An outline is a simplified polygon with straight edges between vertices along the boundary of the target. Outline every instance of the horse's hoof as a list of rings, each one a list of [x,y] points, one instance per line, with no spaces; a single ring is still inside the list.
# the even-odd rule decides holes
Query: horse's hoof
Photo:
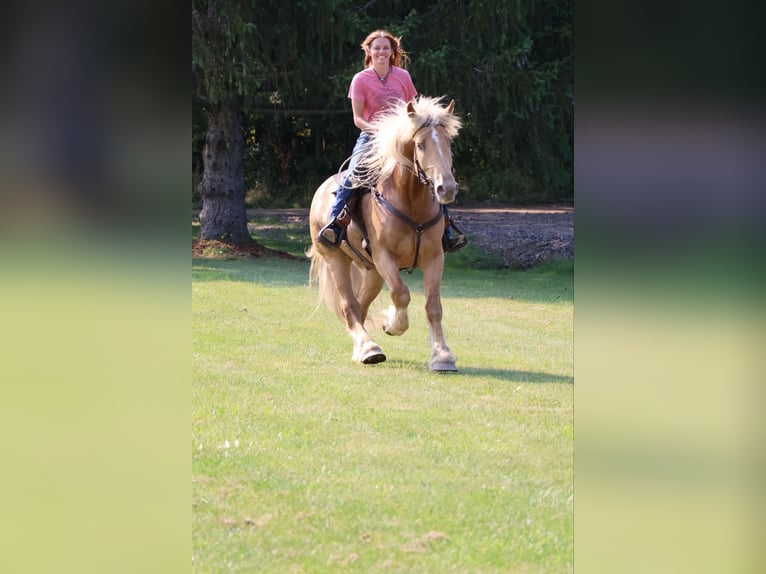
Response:
[[[386,360],[386,356],[382,351],[378,350],[379,351],[373,351],[369,353],[363,358],[362,363],[365,364],[374,364],[382,362]]]
[[[437,362],[430,365],[430,370],[436,372],[458,372],[457,366],[453,363],[443,362]]]

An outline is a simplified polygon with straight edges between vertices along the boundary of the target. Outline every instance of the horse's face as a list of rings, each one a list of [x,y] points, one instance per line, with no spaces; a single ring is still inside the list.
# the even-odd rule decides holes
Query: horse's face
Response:
[[[422,128],[417,132],[414,139],[415,147],[414,153],[416,164],[423,171],[426,178],[432,185],[438,201],[444,204],[452,203],[455,199],[458,192],[458,187],[452,172],[452,164],[451,141],[442,125],[434,125]]]

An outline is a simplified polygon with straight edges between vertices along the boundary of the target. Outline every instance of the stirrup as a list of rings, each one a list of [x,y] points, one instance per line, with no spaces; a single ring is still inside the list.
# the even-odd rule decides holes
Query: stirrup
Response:
[[[466,246],[468,242],[465,235],[461,234],[456,237],[450,237],[449,239],[445,236],[443,236],[442,244],[444,252],[454,252]]]
[[[468,242],[463,232],[457,226],[451,217],[446,217],[447,225],[445,232],[442,238],[442,243],[444,252],[454,252],[466,246]],[[458,235],[454,237],[447,238],[447,233],[450,228],[456,231]]]
[[[337,249],[342,241],[343,235],[343,229],[338,226],[334,220],[332,220],[318,232],[317,240],[324,245],[332,249]]]

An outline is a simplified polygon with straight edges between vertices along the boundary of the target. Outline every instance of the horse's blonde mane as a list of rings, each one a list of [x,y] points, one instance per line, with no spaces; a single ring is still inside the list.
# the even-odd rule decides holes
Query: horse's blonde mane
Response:
[[[368,152],[359,160],[358,169],[363,175],[363,183],[371,187],[377,182],[389,178],[399,164],[414,170],[413,158],[405,156],[403,151],[406,144],[412,140],[416,132],[423,127],[438,124],[443,126],[449,138],[454,139],[463,124],[458,117],[448,112],[446,108],[440,105],[443,98],[419,96],[411,102],[415,112],[413,116],[408,115],[408,102],[401,102],[376,117],[372,123],[373,129]]]

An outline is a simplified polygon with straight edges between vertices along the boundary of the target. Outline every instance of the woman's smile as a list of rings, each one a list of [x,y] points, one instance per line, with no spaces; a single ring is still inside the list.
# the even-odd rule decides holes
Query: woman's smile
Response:
[[[386,38],[377,38],[372,43],[370,47],[371,54],[374,60],[378,63],[384,63],[389,61],[392,53],[392,49],[389,40]]]

